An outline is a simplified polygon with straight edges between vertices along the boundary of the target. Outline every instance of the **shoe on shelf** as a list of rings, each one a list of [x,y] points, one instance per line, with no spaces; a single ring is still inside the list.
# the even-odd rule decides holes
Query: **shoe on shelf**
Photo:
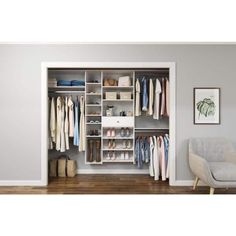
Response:
[[[109,154],[109,160],[112,160],[113,157],[112,152],[108,152]]]
[[[123,140],[122,145],[123,143],[123,148],[125,149],[127,145],[126,142],[126,140]]]
[[[116,136],[116,132],[114,128],[112,128],[111,131],[111,136],[114,137]]]
[[[115,149],[116,145],[116,144],[115,140],[112,140],[112,148]]]
[[[124,152],[121,152],[120,157],[121,160],[124,160],[125,159],[125,155]]]
[[[112,147],[112,140],[109,139],[108,142],[108,149],[111,149]]]
[[[125,136],[125,129],[123,128],[121,128],[120,132],[120,136],[123,137]]]
[[[107,137],[111,137],[111,130],[109,129],[108,128],[106,133]]]
[[[129,137],[130,135],[130,129],[128,127],[125,129],[125,133],[126,137]]]
[[[126,140],[126,147],[127,149],[131,149],[132,148],[131,141],[130,140]]]
[[[129,160],[129,153],[127,152],[125,152],[124,157],[125,155],[125,160]]]
[[[115,160],[116,159],[115,152],[112,152],[112,155],[111,160]]]

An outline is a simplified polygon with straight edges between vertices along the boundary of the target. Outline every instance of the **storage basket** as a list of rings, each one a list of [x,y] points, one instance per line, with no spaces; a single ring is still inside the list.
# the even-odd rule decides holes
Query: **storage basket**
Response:
[[[131,92],[120,92],[120,100],[130,100],[131,98]]]
[[[106,92],[105,95],[105,99],[108,100],[116,100],[117,98],[117,93],[115,92]]]

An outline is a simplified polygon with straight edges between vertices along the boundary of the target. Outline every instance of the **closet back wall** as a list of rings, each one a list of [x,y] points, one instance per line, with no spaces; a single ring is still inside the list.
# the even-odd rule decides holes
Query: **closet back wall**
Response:
[[[236,45],[176,45],[164,44],[134,45],[130,44],[126,45],[84,45],[65,45],[21,45],[2,44],[0,47],[0,76],[1,80],[0,105],[1,109],[0,124],[0,181],[36,181],[41,179],[40,160],[41,155],[40,151],[41,113],[41,62],[46,61],[71,61],[84,62],[88,61],[97,62],[107,61],[108,62],[117,61],[124,62],[128,61],[132,62],[136,61],[145,62],[151,61],[156,62],[176,62],[176,76],[177,80],[176,97],[177,106],[176,129],[176,155],[177,162],[176,166],[177,180],[183,181],[192,179],[187,160],[187,142],[189,137],[198,136],[225,136],[231,139],[236,143],[236,137],[234,128],[236,117],[236,95],[235,91],[236,83]],[[193,125],[193,87],[198,87],[201,86],[212,86],[221,88],[221,125],[209,125],[201,126]],[[95,166],[85,166],[83,162],[80,162],[80,168],[102,168]],[[110,167],[120,169],[119,165]]]

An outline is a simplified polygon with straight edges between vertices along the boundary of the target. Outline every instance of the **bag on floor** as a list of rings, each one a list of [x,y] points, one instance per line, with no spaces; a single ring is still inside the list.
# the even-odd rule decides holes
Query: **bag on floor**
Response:
[[[77,162],[74,160],[70,160],[69,156],[65,155],[63,155],[59,157],[58,162],[58,176],[61,177],[74,177],[76,175],[77,169]]]
[[[50,160],[49,165],[49,176],[52,177],[57,177],[58,164],[58,160],[56,159],[52,160]]]

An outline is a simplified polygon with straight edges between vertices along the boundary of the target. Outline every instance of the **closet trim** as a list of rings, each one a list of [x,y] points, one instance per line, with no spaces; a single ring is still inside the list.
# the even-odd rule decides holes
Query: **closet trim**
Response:
[[[79,69],[83,70],[90,69],[131,69],[138,70],[153,69],[151,70],[160,69],[169,69],[170,93],[170,109],[169,124],[170,146],[170,172],[169,185],[178,185],[178,181],[176,179],[176,114],[176,81],[175,62],[42,62],[41,65],[41,180],[39,185],[46,186],[48,183],[48,148],[47,144],[48,140],[47,134],[48,112],[47,104],[48,90],[48,69]]]

